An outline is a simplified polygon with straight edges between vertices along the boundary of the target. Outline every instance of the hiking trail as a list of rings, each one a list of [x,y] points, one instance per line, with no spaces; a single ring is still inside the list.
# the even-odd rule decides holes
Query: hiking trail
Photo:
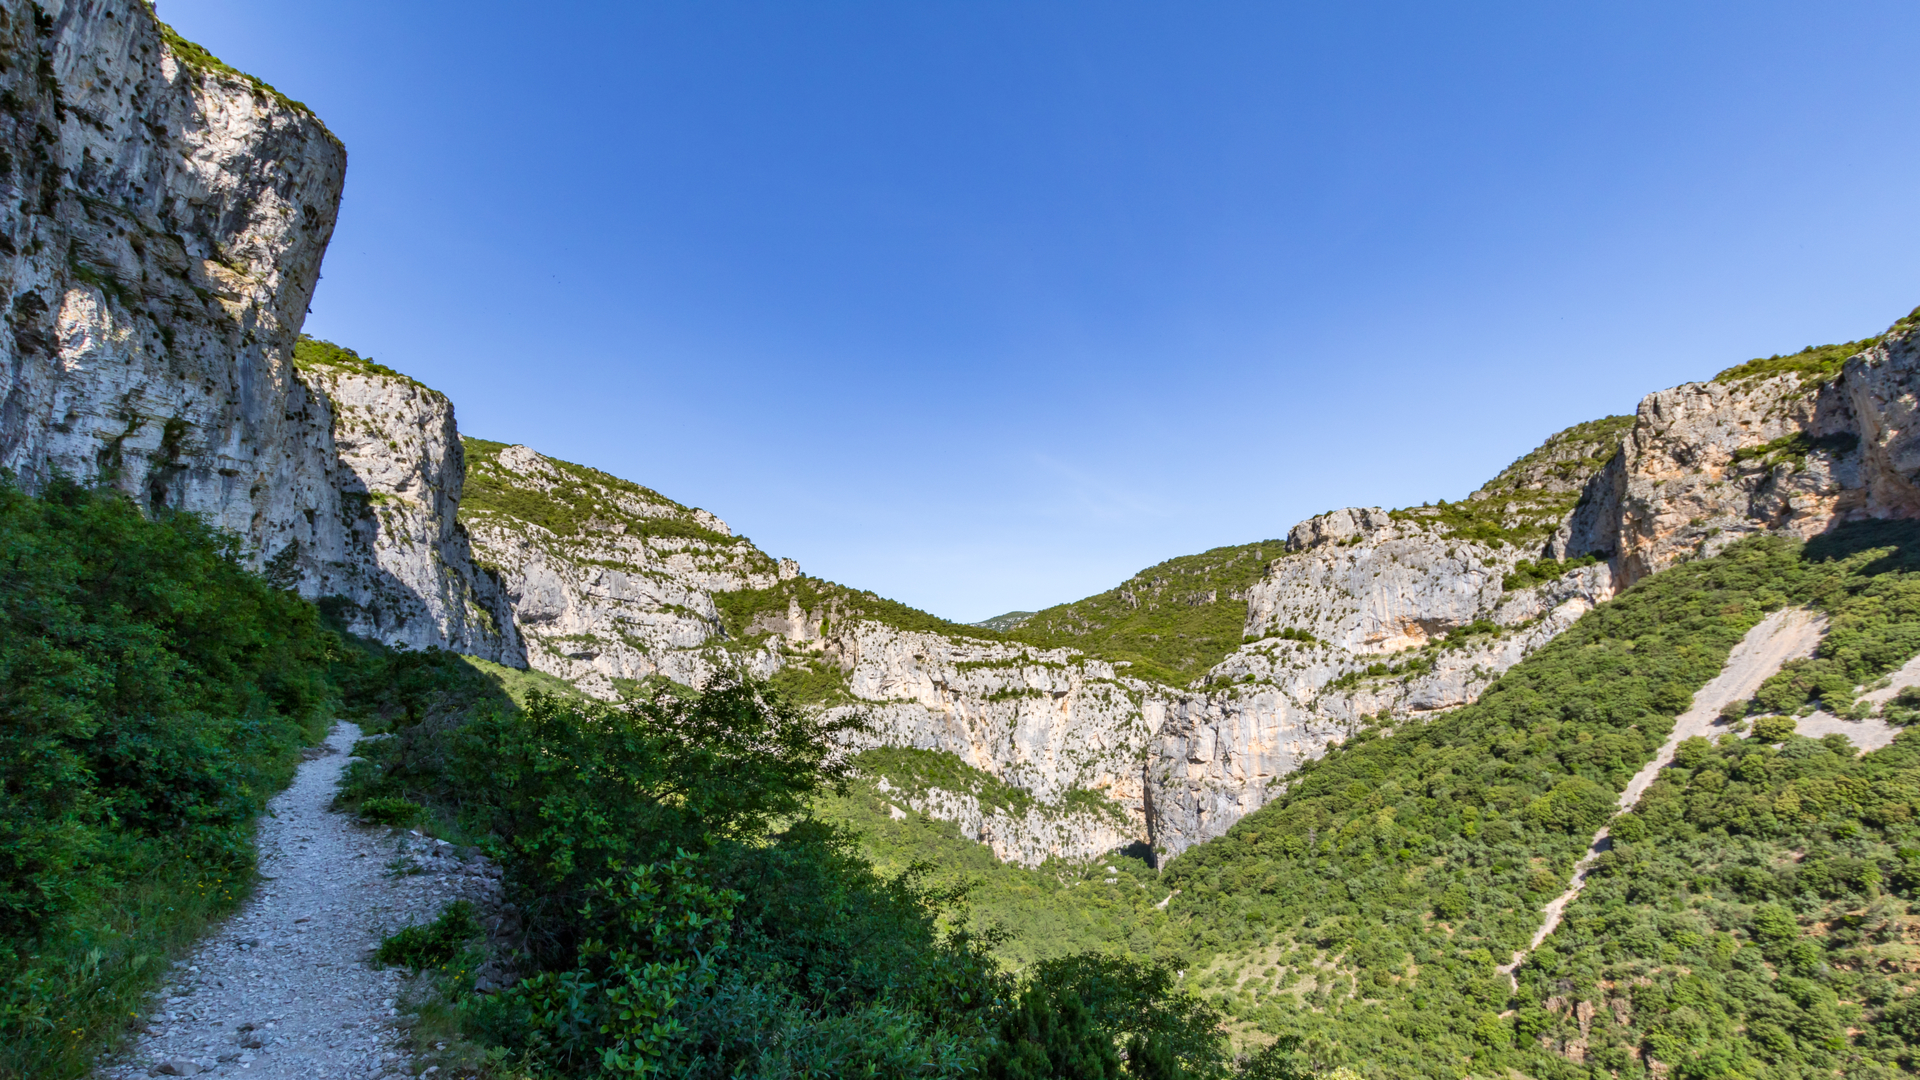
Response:
[[[209,933],[185,960],[177,962],[149,1008],[147,1027],[127,1047],[102,1059],[95,1076],[101,1080],[167,1075],[219,1075],[251,1078],[353,1080],[411,1074],[405,1020],[397,1007],[409,980],[404,970],[375,968],[369,959],[383,937],[406,925],[429,922],[453,900],[467,898],[485,907],[497,903],[498,872],[482,858],[459,859],[452,845],[412,833],[366,826],[330,808],[360,729],[341,721],[322,745],[308,750],[292,784],[272,799],[258,833],[260,887],[241,909]]]

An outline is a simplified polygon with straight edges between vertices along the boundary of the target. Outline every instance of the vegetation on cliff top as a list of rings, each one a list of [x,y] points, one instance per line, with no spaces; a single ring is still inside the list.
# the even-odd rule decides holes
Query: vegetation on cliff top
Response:
[[[1839,375],[1847,359],[1876,346],[1889,337],[1907,332],[1920,322],[1920,307],[1898,320],[1885,333],[1849,342],[1807,347],[1795,353],[1754,359],[1719,372],[1712,381],[1745,383],[1787,374],[1797,375],[1803,388],[1832,380]]]
[[[1012,611],[971,624],[978,627],[996,630],[1011,630],[1023,624],[1037,613],[1032,611]]]
[[[511,444],[462,436],[467,469],[459,513],[463,520],[502,517],[537,525],[562,538],[579,538],[594,534],[672,538],[696,541],[746,557],[755,572],[772,572],[775,563],[743,537],[729,536],[701,523],[692,510],[648,488],[597,470],[540,454],[541,467],[536,474],[520,474],[500,464],[500,454]]]
[[[1263,576],[1270,561],[1285,553],[1283,541],[1265,540],[1168,560],[1142,571],[1113,589],[1085,599],[1041,610],[1005,632],[1007,639],[1047,648],[1074,647],[1104,659],[1130,661],[1127,674],[1182,686],[1201,676],[1243,644],[1247,590]]]
[[[1509,545],[1523,549],[1540,549],[1578,503],[1583,486],[1615,456],[1634,421],[1632,416],[1616,415],[1577,424],[1553,435],[1540,446],[1519,458],[1467,499],[1392,511],[1390,516],[1401,523],[1425,527],[1444,525],[1449,535],[1490,545]]]
[[[182,65],[199,74],[242,80],[257,92],[312,119],[330,139],[338,140],[309,106],[284,94],[263,79],[231,67],[202,46],[185,38],[159,18],[151,0],[144,0],[142,6],[152,18],[168,48]]]
[[[729,637],[739,643],[756,641],[771,631],[755,628],[756,621],[766,617],[784,619],[796,604],[802,619],[810,620],[815,633],[824,634],[849,621],[869,620],[904,631],[989,641],[1003,640],[1006,635],[986,628],[957,623],[876,595],[805,574],[764,588],[715,593],[713,598]]]
[[[370,357],[362,357],[351,349],[302,334],[295,345],[293,357],[296,368],[300,370],[316,370],[367,377],[380,377],[400,380],[431,393],[437,393],[411,377],[384,365],[377,363]]]

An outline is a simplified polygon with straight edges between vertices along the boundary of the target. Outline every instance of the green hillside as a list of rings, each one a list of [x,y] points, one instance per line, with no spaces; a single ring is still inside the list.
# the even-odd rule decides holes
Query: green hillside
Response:
[[[463,436],[461,440],[466,458],[465,482],[459,507],[462,520],[507,518],[539,526],[564,539],[588,532],[617,530],[625,535],[687,539],[747,551],[769,571],[774,561],[753,547],[746,538],[725,535],[699,522],[692,510],[648,488],[589,467],[541,456],[556,477],[534,482],[499,465],[499,455],[509,444]]]
[[[1129,674],[1185,686],[1240,646],[1246,620],[1246,591],[1263,576],[1270,561],[1285,553],[1284,541],[1268,540],[1168,560],[1142,571],[1113,589],[1082,600],[1044,609],[1005,633],[1008,638],[1048,648],[1073,647],[1106,659],[1130,661]]]
[[[1584,484],[1616,455],[1635,418],[1618,414],[1577,424],[1550,436],[1541,446],[1521,457],[1467,498],[1453,503],[1443,501],[1390,512],[1395,521],[1430,528],[1444,526],[1450,535],[1491,545],[1508,545],[1537,551],[1577,504]]]
[[[1762,538],[1643,581],[1508,672],[1473,705],[1400,730],[1369,730],[1300,772],[1284,796],[1171,863],[1163,881],[1180,890],[1164,945],[1196,968],[1200,988],[1219,997],[1246,1032],[1300,1035],[1323,1063],[1347,1062],[1374,1076],[1590,1075],[1539,1041],[1581,1037],[1570,1002],[1623,999],[1624,1024],[1599,1019],[1587,1045],[1612,1047],[1606,1067],[1641,1076],[1650,1057],[1686,1076],[1880,1075],[1905,1059],[1908,976],[1862,944],[1903,940],[1920,838],[1911,821],[1920,781],[1909,740],[1859,760],[1843,744],[1791,738],[1778,751],[1756,744],[1693,748],[1664,780],[1565,925],[1520,972],[1517,993],[1493,966],[1524,944],[1627,778],[1653,753],[1694,690],[1716,674],[1734,642],[1769,609],[1812,603],[1858,631],[1829,649],[1848,680],[1869,681],[1920,649],[1920,526],[1870,522],[1806,545]]]

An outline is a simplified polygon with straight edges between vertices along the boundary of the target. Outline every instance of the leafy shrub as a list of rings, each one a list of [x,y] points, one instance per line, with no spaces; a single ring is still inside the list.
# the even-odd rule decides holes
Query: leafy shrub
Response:
[[[1614,791],[1584,777],[1574,776],[1561,781],[1550,790],[1530,801],[1525,810],[1526,821],[1538,828],[1557,830],[1579,835],[1589,835],[1608,819],[1616,809]]]
[[[383,939],[375,954],[375,960],[383,965],[409,967],[417,970],[444,964],[453,958],[465,943],[478,936],[481,930],[474,918],[474,909],[470,901],[454,901],[430,924],[408,926]]]
[[[328,667],[337,645],[311,606],[245,569],[238,544],[190,514],[161,513],[149,520],[119,493],[55,481],[37,498],[0,479],[0,749],[0,1066],[0,1074],[76,1075],[89,1069],[91,1049],[160,970],[152,960],[241,899],[253,874],[252,820],[297,764],[299,746],[319,735],[329,703]]]
[[[1797,723],[1793,716],[1763,716],[1753,721],[1752,736],[1762,743],[1780,743],[1794,734]]]
[[[404,828],[419,822],[426,809],[419,804],[403,798],[389,797],[377,797],[368,799],[361,803],[359,811],[362,817],[375,823]]]
[[[1590,554],[1567,560],[1542,559],[1535,561],[1523,560],[1515,565],[1513,569],[1503,577],[1503,588],[1508,591],[1523,589],[1556,579],[1573,570],[1594,564],[1599,560],[1597,555]]]
[[[1715,376],[1715,382],[1737,382],[1758,380],[1785,374],[1797,375],[1802,385],[1814,385],[1829,381],[1838,376],[1848,358],[1877,345],[1881,339],[1877,336],[1856,341],[1820,346],[1809,346],[1793,354],[1754,359],[1722,371]]]
[[[1002,1022],[996,1044],[989,1053],[983,1073],[994,1080],[1118,1080],[1123,1076],[1115,1047],[1096,1028],[1091,1013],[1071,989],[1053,996],[1037,985],[1028,988]]]
[[[1755,694],[1755,701],[1763,708],[1771,712],[1790,713],[1816,699],[1842,712],[1851,704],[1854,681],[1839,661],[1829,658],[1788,660],[1781,670],[1766,680]]]
[[[531,976],[508,990],[463,1006],[468,1033],[550,1073],[570,1075],[959,1076],[981,1071],[1017,995],[957,906],[964,890],[930,885],[924,866],[879,876],[845,831],[805,816],[807,805],[852,775],[834,748],[853,721],[800,710],[765,683],[723,672],[702,692],[663,693],[612,706],[531,695],[524,712],[477,697],[457,724],[421,719],[369,747],[369,767],[351,777],[349,799],[381,798],[390,768],[410,790],[431,792],[433,814],[454,819],[504,863],[508,891],[524,914]],[[1083,960],[1037,969],[1027,993],[1035,1001],[1057,1002],[1068,989],[1081,998],[1108,1059],[1135,1034],[1153,1044],[1153,1054],[1204,1070],[1224,1068],[1216,1015],[1181,994],[1165,969]]]
[[[1808,455],[1817,451],[1836,456],[1851,452],[1858,445],[1858,436],[1847,431],[1816,437],[1801,430],[1757,446],[1741,448],[1732,453],[1729,464],[1736,465],[1752,460],[1761,461],[1768,469],[1780,462],[1787,462],[1802,468]]]

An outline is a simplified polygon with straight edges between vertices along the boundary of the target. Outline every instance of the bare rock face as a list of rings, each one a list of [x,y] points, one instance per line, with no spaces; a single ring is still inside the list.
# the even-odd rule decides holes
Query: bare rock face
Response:
[[[143,506],[189,509],[254,542],[257,555],[275,531],[309,511],[286,470],[301,450],[290,442],[300,407],[291,354],[333,225],[346,162],[344,148],[309,111],[199,52],[171,44],[147,6],[134,0],[50,0],[38,5],[7,0],[0,6],[0,34],[10,61],[0,77],[0,346],[0,461],[32,489],[57,472],[85,481],[104,475]]]
[[[144,509],[190,511],[243,538],[247,555],[269,578],[315,598],[334,598],[353,630],[394,644],[449,647],[507,663],[524,663],[498,585],[474,571],[455,517],[464,472],[450,404],[441,395],[391,373],[295,369],[296,342],[335,220],[346,151],[309,110],[174,36],[137,0],[54,0],[39,5],[0,0],[0,32],[10,61],[0,73],[0,253],[0,462],[33,491],[57,475],[115,485]]]
[[[849,700],[830,708],[863,715],[871,723],[867,735],[854,739],[850,749],[890,746],[940,751],[1032,797],[1037,804],[1019,812],[985,809],[966,792],[930,791],[906,804],[929,816],[958,823],[964,832],[990,845],[1001,858],[1034,866],[1052,857],[1085,859],[1148,839],[1142,763],[1152,730],[1142,704],[1154,685],[1122,675],[1113,665],[1069,649],[1052,649],[900,628],[852,614],[837,604],[756,619],[752,629],[770,634],[751,658],[750,669],[763,676],[816,664],[841,674]]]
[[[1642,403],[1618,461],[1592,480],[1565,538],[1567,552],[1611,554],[1622,586],[1692,557],[1715,553],[1740,538],[1762,532],[1808,538],[1844,521],[1920,516],[1913,428],[1916,380],[1920,375],[1913,329],[1902,327],[1847,361],[1836,378],[1824,382],[1794,374],[1689,384],[1649,395]]]
[[[1849,360],[1835,389],[1836,395],[1844,395],[1853,420],[1851,433],[1859,439],[1861,503],[1846,506],[1846,512],[1877,518],[1920,518],[1920,341],[1911,330],[1891,335],[1872,349]]]
[[[1274,562],[1265,578],[1249,592],[1246,634],[1254,637],[1279,627],[1302,631],[1354,653],[1390,653],[1413,648],[1493,610],[1503,592],[1502,579],[1522,557],[1522,552],[1431,535],[1414,526],[1404,528],[1379,511],[1338,511],[1303,522],[1290,533],[1289,548],[1296,552]],[[1295,545],[1303,534],[1315,537],[1340,537]],[[1323,529],[1322,522],[1335,523],[1336,529]]]
[[[1054,858],[1079,862],[1090,861],[1138,842],[1137,829],[1125,814],[1076,807],[1028,806],[1017,811],[1011,808],[987,806],[973,793],[950,791],[935,787],[920,793],[901,793],[891,811],[896,817],[905,817],[901,804],[934,819],[956,823],[963,834],[987,846],[1001,860],[1035,868]],[[879,782],[882,792],[891,788],[884,776]]]
[[[1266,639],[1243,647],[1211,670],[1208,690],[1165,694],[1147,701],[1156,734],[1146,763],[1147,820],[1155,849],[1172,853],[1212,838],[1278,793],[1288,775],[1371,721],[1399,722],[1470,703],[1497,677],[1613,594],[1611,568],[1605,563],[1583,566],[1540,585],[1508,591],[1482,580],[1484,567],[1462,574],[1457,592],[1446,585],[1458,563],[1443,557],[1432,558],[1428,576],[1328,574],[1296,565],[1306,555],[1278,560],[1270,583],[1284,571],[1293,595],[1348,612],[1334,627],[1361,625],[1385,612],[1386,624],[1418,627],[1387,659],[1367,636],[1331,634],[1329,640]],[[1422,544],[1435,546],[1427,555],[1443,556],[1445,541],[1395,537],[1379,544],[1390,552],[1378,556],[1359,546],[1327,550],[1328,561],[1406,558]],[[1326,583],[1317,595],[1299,587],[1302,574]],[[1477,547],[1466,557],[1501,563],[1497,552]]]
[[[465,478],[465,460],[452,405],[445,396],[406,377],[362,369],[358,365],[302,361],[290,414],[298,415],[305,435],[297,444],[310,449],[294,474],[316,514],[290,523],[285,541],[267,556],[268,572],[295,570],[303,594],[328,599],[352,633],[413,648],[442,647],[519,668],[527,663],[500,577],[476,568],[467,532],[456,518]]]

